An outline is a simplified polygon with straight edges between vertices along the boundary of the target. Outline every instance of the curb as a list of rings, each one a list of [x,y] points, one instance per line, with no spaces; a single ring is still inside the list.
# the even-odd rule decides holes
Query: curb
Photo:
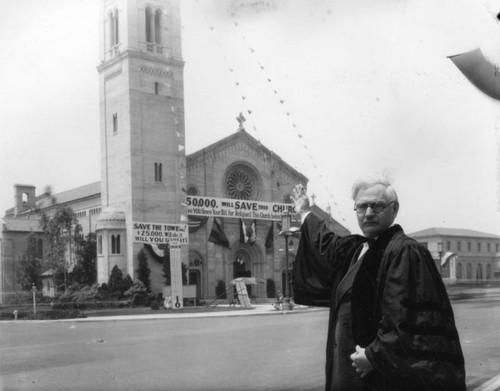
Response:
[[[495,391],[500,390],[500,375],[497,375],[497,376],[472,390],[470,391]]]
[[[38,323],[69,323],[101,322],[108,321],[108,322],[123,321],[157,320],[199,318],[234,317],[249,316],[284,315],[302,314],[307,313],[321,311],[325,308],[305,307],[293,310],[285,310],[278,311],[273,309],[265,310],[255,308],[247,310],[243,310],[234,312],[225,311],[213,312],[194,312],[178,314],[158,314],[136,315],[97,316],[83,318],[61,319],[29,320],[10,320],[2,321],[2,323],[17,323],[21,322]]]

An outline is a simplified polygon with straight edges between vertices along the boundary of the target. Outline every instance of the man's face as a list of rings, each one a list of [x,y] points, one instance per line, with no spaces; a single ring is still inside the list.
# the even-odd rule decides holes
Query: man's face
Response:
[[[365,212],[356,212],[359,226],[366,237],[371,238],[375,238],[379,236],[392,225],[393,222],[397,215],[399,205],[396,203],[388,204],[392,201],[386,193],[386,188],[383,186],[378,184],[366,189],[361,190],[358,194],[355,200],[355,205],[370,204],[378,202],[389,206],[377,213],[374,212],[371,207],[368,207]]]

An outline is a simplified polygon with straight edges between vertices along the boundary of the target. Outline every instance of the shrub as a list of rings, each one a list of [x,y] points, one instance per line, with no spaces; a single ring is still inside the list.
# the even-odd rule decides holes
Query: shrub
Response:
[[[127,274],[123,280],[120,287],[119,286],[119,291],[123,294],[133,285],[133,281],[129,274]]]
[[[139,280],[135,280],[131,286],[124,294],[125,297],[132,301],[134,305],[141,305],[145,304],[148,300],[148,291],[144,283]]]
[[[120,270],[116,264],[112,269],[112,270],[109,277],[107,286],[108,286],[109,291],[113,292],[118,291],[119,291],[123,284],[123,274],[121,270],[121,268]]]

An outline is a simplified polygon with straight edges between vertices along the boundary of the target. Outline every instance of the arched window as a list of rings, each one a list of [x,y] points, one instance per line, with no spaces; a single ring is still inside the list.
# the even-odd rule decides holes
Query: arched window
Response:
[[[115,23],[114,16],[113,12],[110,12],[108,16],[109,24],[109,46],[112,48],[114,45],[115,40],[114,36],[115,32]]]
[[[462,265],[461,263],[457,263],[456,268],[456,278],[458,279],[462,279]]]
[[[469,263],[467,265],[467,278],[468,280],[472,280],[472,265],[473,264]]]
[[[102,254],[102,235],[99,235],[98,238],[97,248],[98,254]]]
[[[480,281],[483,280],[483,276],[482,265],[480,264],[477,265],[476,276],[476,280]]]
[[[112,235],[111,237],[112,247],[111,245],[112,250],[111,253],[114,254],[120,254],[120,235]]]
[[[160,43],[161,45],[161,18],[162,14],[160,10],[157,10],[155,13],[154,23],[155,27],[155,43],[159,45]]]
[[[491,271],[491,264],[487,264],[486,267],[486,279],[489,280],[492,278]]]
[[[109,12],[108,16],[109,28],[109,44],[111,55],[117,54],[119,50],[115,47],[119,44],[119,15],[118,8]]]
[[[119,42],[119,18],[118,9],[115,9],[114,14],[114,45],[117,45]]]
[[[159,9],[155,11],[150,7],[145,8],[145,35],[147,46],[147,51],[151,52],[162,53],[161,42],[162,44],[162,11]]]
[[[154,25],[152,10],[150,7],[147,7],[145,11],[145,18],[146,38],[146,42],[151,43],[153,43],[153,34],[154,36],[153,23]]]

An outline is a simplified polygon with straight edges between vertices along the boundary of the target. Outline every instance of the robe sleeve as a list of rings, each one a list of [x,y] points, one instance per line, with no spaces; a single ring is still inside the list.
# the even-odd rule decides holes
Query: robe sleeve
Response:
[[[424,247],[413,242],[406,242],[396,251],[388,251],[387,261],[382,263],[380,301],[380,320],[377,337],[366,349],[367,358],[384,377],[397,388],[408,390],[465,390],[465,380],[464,361],[456,328],[453,313],[442,279],[430,254]]]
[[[301,235],[296,257],[293,267],[292,283],[294,295],[294,301],[298,304],[329,307],[331,299],[333,280],[342,263],[342,257],[337,256],[338,249],[342,239],[329,230],[324,221],[319,218],[312,213],[309,213],[301,227]]]

